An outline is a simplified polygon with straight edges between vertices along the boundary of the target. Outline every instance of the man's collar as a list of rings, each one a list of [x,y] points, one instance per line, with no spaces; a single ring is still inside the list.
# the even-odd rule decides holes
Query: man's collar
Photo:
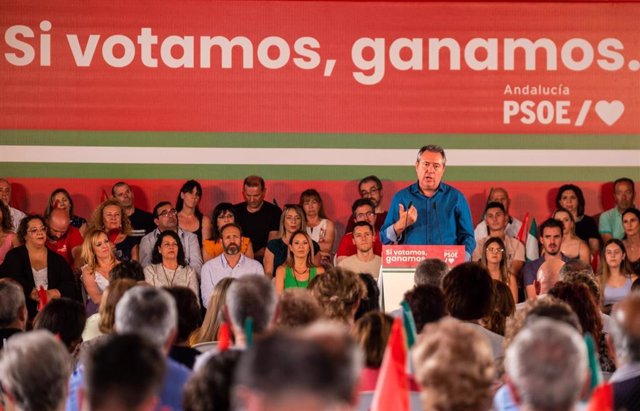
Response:
[[[417,180],[415,183],[410,186],[410,192],[414,194],[420,194],[426,197],[427,197],[422,191],[419,186],[419,182]],[[439,192],[444,192],[446,184],[441,181],[431,197],[427,198],[431,198],[434,196]]]

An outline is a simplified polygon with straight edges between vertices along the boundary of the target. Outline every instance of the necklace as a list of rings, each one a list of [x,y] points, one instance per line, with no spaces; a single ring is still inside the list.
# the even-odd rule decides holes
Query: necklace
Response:
[[[170,282],[167,273],[163,264],[161,263],[162,270],[164,274],[165,280],[169,285],[169,287],[172,287],[179,267],[175,269],[172,277]]]
[[[294,272],[293,273],[293,277],[297,288],[301,288],[301,283],[305,283],[305,281],[308,282],[309,278],[308,276],[306,280],[298,280],[298,275],[302,276],[308,272],[310,268],[305,268],[302,272],[298,271],[295,267],[292,267]]]

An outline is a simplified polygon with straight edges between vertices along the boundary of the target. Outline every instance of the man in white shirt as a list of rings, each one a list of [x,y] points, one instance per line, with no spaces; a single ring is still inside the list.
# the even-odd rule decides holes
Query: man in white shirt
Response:
[[[242,231],[239,225],[231,223],[221,227],[221,239],[223,247],[223,254],[209,261],[203,265],[201,273],[201,293],[204,306],[207,306],[215,285],[221,280],[226,277],[239,278],[248,275],[264,274],[264,270],[262,266],[258,261],[249,258],[240,252],[242,236]]]
[[[374,278],[378,278],[381,262],[381,257],[377,255],[373,252],[373,246],[374,230],[372,225],[365,221],[360,221],[355,224],[352,232],[354,236],[352,240],[357,250],[356,254],[350,256],[343,259],[338,266],[352,271],[356,273],[366,273],[371,274]]]

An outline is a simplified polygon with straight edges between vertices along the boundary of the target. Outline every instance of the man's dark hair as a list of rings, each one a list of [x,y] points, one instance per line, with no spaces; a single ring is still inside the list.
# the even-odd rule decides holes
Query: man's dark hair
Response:
[[[443,279],[443,289],[445,296],[447,310],[451,316],[464,321],[481,319],[489,315],[493,307],[493,302],[494,286],[492,278],[487,269],[476,263],[467,262],[459,265],[453,268]]]
[[[262,395],[267,402],[276,405],[279,400],[286,399],[289,395],[304,394],[310,395],[328,404],[344,403],[344,387],[349,385],[342,365],[324,346],[315,341],[290,335],[281,332],[269,335],[257,340],[252,348],[243,355],[237,368],[235,385],[246,388],[252,392]]]
[[[129,184],[123,181],[119,181],[112,186],[111,191],[113,197],[115,197],[115,190],[120,187],[122,186],[126,186],[130,188]]]
[[[418,333],[423,329],[424,325],[432,322],[436,322],[446,316],[445,299],[444,293],[439,287],[431,285],[419,285],[405,293],[404,298],[407,302],[411,310]]]
[[[193,374],[184,387],[183,402],[183,407],[185,411],[231,411],[231,390],[235,380],[234,375],[237,365],[244,351],[236,350],[227,350],[211,357]]]
[[[162,385],[166,369],[166,360],[160,350],[141,336],[130,334],[109,336],[98,342],[92,350],[88,350],[84,360],[87,397],[91,410],[100,410],[104,407],[114,403],[126,409],[132,410],[136,409],[151,397],[158,393]]]
[[[160,201],[162,202],[157,203],[153,209],[153,211],[152,213],[154,218],[159,218],[159,215],[158,210],[162,207],[166,206],[167,205],[172,206],[171,202],[167,201]]]
[[[241,235],[242,235],[243,231],[240,225],[234,222],[226,224],[224,226],[220,227],[220,238],[222,238],[223,233],[226,229],[230,227],[234,227],[239,230]]]
[[[538,230],[538,238],[542,238],[544,234],[544,230],[548,228],[556,228],[560,229],[560,232],[562,236],[564,232],[564,228],[563,223],[559,221],[552,218],[548,218],[550,219],[545,220],[540,226]]]
[[[493,201],[488,203],[487,204],[484,211],[486,213],[489,209],[493,208],[497,208],[501,210],[502,212],[506,213],[506,211],[503,204],[502,203]]]
[[[364,184],[368,182],[373,182],[375,183],[378,190],[379,190],[383,189],[381,180],[376,176],[374,175],[370,175],[361,179],[358,184],[358,190]]]
[[[449,271],[449,266],[442,260],[434,258],[427,258],[420,262],[416,268],[414,276],[414,283],[416,286],[427,285],[431,285],[442,289],[442,279]]]
[[[178,332],[176,338],[176,343],[182,343],[187,342],[190,336],[199,326],[201,321],[200,316],[200,306],[199,308],[197,297],[191,289],[187,287],[177,286],[165,287],[165,290],[171,294],[175,301],[178,314]]]
[[[367,198],[362,198],[355,200],[353,204],[351,209],[352,211],[352,216],[355,218],[356,209],[362,206],[366,205],[370,206],[373,211],[375,211],[375,206],[372,200],[371,200]]]
[[[255,175],[250,175],[245,178],[243,182],[243,186],[250,187],[259,187],[263,192],[265,188],[265,182],[263,178],[259,176]]]
[[[145,281],[144,271],[143,268],[139,262],[132,260],[124,261],[117,265],[111,270],[110,274],[111,278],[110,281],[113,281],[117,279],[131,279],[135,281]]]
[[[353,231],[355,231],[355,228],[365,226],[369,228],[372,233],[375,233],[374,227],[372,225],[365,221],[359,221],[355,223],[354,223],[352,232]]]
[[[45,329],[58,336],[71,353],[82,340],[82,333],[84,329],[86,321],[86,311],[84,306],[76,301],[64,297],[57,299],[52,299],[35,317],[33,325],[34,329]]]
[[[630,178],[626,177],[621,177],[623,178],[619,178],[614,181],[614,190],[616,186],[621,183],[625,183],[629,184],[634,192],[635,192],[635,185],[634,181]]]

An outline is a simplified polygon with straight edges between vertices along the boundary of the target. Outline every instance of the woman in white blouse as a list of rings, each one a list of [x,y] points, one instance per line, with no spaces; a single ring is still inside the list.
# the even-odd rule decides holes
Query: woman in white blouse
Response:
[[[81,279],[88,298],[96,307],[100,304],[102,298],[102,294],[109,284],[111,270],[120,262],[115,258],[114,248],[110,242],[107,233],[100,229],[91,229],[85,236],[82,247],[81,256],[85,263],[82,269]]]
[[[184,251],[179,237],[176,232],[170,230],[166,230],[159,235],[152,253],[152,265],[147,266],[144,270],[145,278],[146,282],[156,287],[166,287],[181,286],[190,288],[197,297],[199,287],[196,273],[194,269],[186,264]]]

